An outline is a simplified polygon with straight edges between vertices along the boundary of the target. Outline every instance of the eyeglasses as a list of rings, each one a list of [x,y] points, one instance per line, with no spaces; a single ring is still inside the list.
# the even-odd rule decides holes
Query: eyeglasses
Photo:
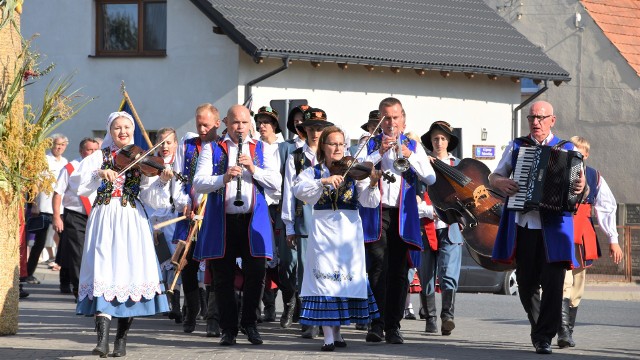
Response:
[[[533,122],[537,119],[540,122],[544,121],[545,119],[550,117],[554,115],[527,115],[527,117],[528,121]]]
[[[324,144],[332,147],[343,147],[347,144],[343,143],[326,143]]]

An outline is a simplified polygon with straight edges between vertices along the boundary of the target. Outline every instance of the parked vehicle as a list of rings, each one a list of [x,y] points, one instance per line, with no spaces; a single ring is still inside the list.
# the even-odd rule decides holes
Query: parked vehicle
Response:
[[[508,295],[518,295],[518,288],[515,270],[511,270],[503,272],[498,272],[485,269],[476,263],[472,258],[466,246],[463,246],[461,268],[458,289],[459,292],[489,292]]]

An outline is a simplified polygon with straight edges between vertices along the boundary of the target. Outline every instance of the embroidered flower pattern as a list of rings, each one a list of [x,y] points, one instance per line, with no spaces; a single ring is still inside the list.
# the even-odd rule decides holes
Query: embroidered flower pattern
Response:
[[[119,177],[113,182],[109,182],[104,179],[97,191],[97,195],[93,206],[100,205],[105,205],[109,204],[115,187],[115,191],[120,190],[121,192],[121,205],[126,206],[129,204],[132,208],[136,208],[136,200],[140,191],[141,173],[140,169],[133,169],[127,171],[124,176]],[[113,155],[110,149],[106,148],[102,150],[103,156],[103,163],[101,167],[102,170],[109,169],[114,169],[114,160]]]
[[[354,276],[353,273],[344,273],[340,270],[336,270],[332,272],[322,272],[317,269],[313,269],[313,274],[316,279],[321,280],[327,280],[339,282],[346,281],[353,281]]]

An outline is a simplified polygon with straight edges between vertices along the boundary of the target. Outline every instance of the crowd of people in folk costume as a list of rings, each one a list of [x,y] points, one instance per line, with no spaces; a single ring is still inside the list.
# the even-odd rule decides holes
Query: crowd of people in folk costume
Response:
[[[135,317],[166,314],[188,333],[195,331],[197,319],[206,320],[206,336],[219,338],[220,346],[234,345],[239,331],[253,344],[263,344],[257,323],[276,321],[275,300],[279,289],[283,305],[279,326],[288,328],[298,321],[304,338],[323,337],[322,352],[347,346],[340,327],[351,324],[366,332],[365,342],[404,343],[400,321],[415,318],[408,293],[417,288],[420,295],[419,317],[426,320],[424,332],[450,335],[455,328],[454,313],[463,243],[462,225],[445,223],[425,190],[436,181],[435,158],[453,167],[461,161],[450,153],[460,144],[450,123],[436,120],[421,137],[407,131],[403,106],[397,98],[384,98],[361,127],[366,133],[351,147],[343,130],[321,109],[303,105],[290,110],[285,125],[294,138],[282,139],[279,114],[270,106],[263,106],[253,115],[244,105],[231,106],[222,120],[217,107],[202,103],[195,111],[196,132],[179,139],[172,128],[159,129],[156,141],[163,166],[151,175],[138,165],[123,169],[116,159],[133,144],[135,121],[126,111],[109,114],[104,141],[87,137],[80,142],[80,158],[67,163],[62,156],[68,140],[62,135],[54,135],[51,153],[47,155],[51,171],[59,174],[53,197],[41,193],[32,212],[45,222],[38,227],[28,262],[21,272],[21,283],[39,284],[34,272],[48,235],[61,234],[56,262],[60,267],[60,291],[75,295],[77,314],[94,316],[98,342],[92,353],[101,357],[126,355],[127,334]],[[515,262],[520,299],[531,324],[531,340],[537,354],[551,353],[551,340],[557,335],[558,347],[574,347],[572,333],[585,282],[585,269],[601,255],[593,225],[592,212],[609,239],[611,257],[617,264],[622,258],[615,221],[616,202],[605,180],[594,168],[586,167],[573,185],[574,192],[586,194],[576,214],[504,210],[493,252],[493,261]],[[529,108],[529,138],[534,144],[552,146],[561,142],[551,131],[556,120],[550,103],[538,100]],[[493,189],[506,195],[515,195],[519,185],[510,178],[523,139],[511,140],[489,180]],[[180,266],[156,255],[156,248],[165,245],[174,256],[180,240],[192,241]],[[576,136],[561,146],[589,155],[589,142]],[[116,318],[117,326],[112,353],[109,338],[111,322]],[[350,163],[371,164],[356,176]],[[440,328],[437,319],[436,291],[441,291]],[[172,223],[154,231],[152,224]],[[218,135],[221,120],[227,128]]]

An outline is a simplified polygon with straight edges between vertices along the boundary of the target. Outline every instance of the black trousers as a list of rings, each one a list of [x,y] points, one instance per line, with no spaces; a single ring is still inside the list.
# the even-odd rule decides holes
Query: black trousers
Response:
[[[85,237],[85,233],[87,221],[87,215],[71,210],[65,208],[63,216],[64,231],[60,235],[60,239],[56,256],[56,263],[61,266],[60,275],[60,285],[72,284],[74,290],[78,291],[79,279],[79,275],[81,264]]]
[[[542,230],[525,228],[518,226],[517,230],[516,255],[516,274],[519,290],[520,300],[531,324],[531,338],[533,343],[540,341],[550,341],[556,334],[561,322],[563,287],[566,268],[566,264],[561,262],[549,263],[547,259]]]
[[[52,221],[52,214],[45,213],[41,213],[41,215],[45,215],[45,225],[43,229],[34,232],[35,238],[34,243],[30,251],[27,263],[27,270],[28,276],[33,276],[34,273],[37,267],[40,256],[45,245],[47,232],[50,225]]]
[[[193,259],[193,255],[195,247],[195,244],[192,243],[186,258],[187,259],[187,263],[181,272],[182,286],[184,294],[187,294],[193,291],[197,291],[199,287],[198,280],[198,274],[199,270],[200,262]]]
[[[238,308],[235,296],[234,282],[237,256],[242,258],[242,271],[244,278],[242,302],[242,316],[239,324],[244,327],[255,326],[257,321],[257,310],[261,300],[266,268],[266,257],[251,257],[249,245],[249,227],[251,214],[226,214],[226,240],[224,258],[210,260],[211,268],[214,281],[213,286],[220,315],[220,326],[223,331],[230,331],[233,335],[238,333]]]
[[[382,317],[372,320],[372,328],[377,327],[386,331],[400,328],[400,322],[404,316],[405,302],[409,284],[407,276],[409,267],[408,258],[408,246],[401,238],[399,234],[399,208],[383,208],[382,215],[382,234],[379,240],[365,245],[367,260],[367,267],[368,279]]]

